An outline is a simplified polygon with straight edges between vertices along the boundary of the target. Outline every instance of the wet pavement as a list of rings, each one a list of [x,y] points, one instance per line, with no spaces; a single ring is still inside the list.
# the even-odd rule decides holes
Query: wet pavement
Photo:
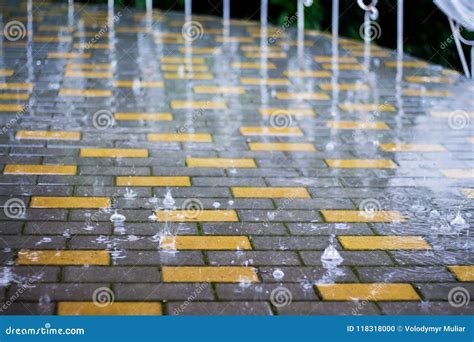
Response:
[[[232,20],[223,27],[222,18],[194,15],[188,20],[178,12],[142,12],[120,7],[111,12],[105,7],[34,4],[29,10],[27,4],[2,6],[4,26],[0,60],[0,202],[1,314],[41,314],[290,315],[473,314],[474,264],[472,229],[474,188],[473,83],[451,70],[386,49],[314,31],[305,31],[304,41],[297,40],[292,17],[282,26],[262,29],[259,22]]]

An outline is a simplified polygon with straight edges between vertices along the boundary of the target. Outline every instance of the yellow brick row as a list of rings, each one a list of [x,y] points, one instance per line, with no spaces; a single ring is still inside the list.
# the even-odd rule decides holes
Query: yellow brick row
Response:
[[[199,267],[186,266],[174,267],[168,266],[162,268],[162,276],[164,282],[207,282],[230,283],[246,282],[251,283],[258,283],[259,281],[255,268],[247,267],[229,266],[211,267],[207,266]]]
[[[248,237],[244,236],[165,236],[160,238],[160,248],[167,250],[251,250],[252,248]]]

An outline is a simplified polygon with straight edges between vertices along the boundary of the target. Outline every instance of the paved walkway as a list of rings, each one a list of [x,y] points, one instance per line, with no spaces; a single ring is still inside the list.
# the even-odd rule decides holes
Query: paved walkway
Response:
[[[473,314],[474,272],[470,225],[473,221],[474,175],[473,84],[455,72],[406,56],[400,64],[392,52],[373,45],[368,52],[360,42],[338,39],[338,55],[333,55],[331,35],[308,30],[298,49],[293,29],[269,26],[266,39],[257,22],[231,20],[230,30],[223,35],[221,18],[196,16],[187,24],[180,13],[154,13],[151,19],[143,13],[119,8],[108,18],[106,8],[76,6],[72,27],[67,6],[33,5],[33,20],[29,23],[25,6],[3,7],[4,32],[0,60],[0,234],[2,314],[243,314],[247,315],[318,314]],[[269,41],[267,50],[260,42]]]

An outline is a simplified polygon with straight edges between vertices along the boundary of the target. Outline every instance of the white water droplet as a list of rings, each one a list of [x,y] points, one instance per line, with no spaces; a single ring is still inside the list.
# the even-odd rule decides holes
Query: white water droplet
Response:
[[[173,198],[170,190],[168,190],[163,201],[163,204],[166,209],[171,209],[174,207],[175,203],[175,202],[174,198]]]
[[[117,208],[114,213],[114,214],[111,215],[110,220],[112,222],[124,222],[126,219],[127,218],[123,215],[118,213],[118,212]]]
[[[321,257],[321,261],[322,261],[324,267],[329,268],[331,268],[340,265],[343,261],[344,260],[340,254],[335,247],[331,244],[324,250],[324,251]]]
[[[275,280],[279,280],[283,279],[284,275],[284,272],[280,269],[275,269],[272,274]]]
[[[457,212],[456,216],[455,217],[450,223],[451,225],[456,226],[462,226],[466,225],[466,222],[462,216],[460,212]]]

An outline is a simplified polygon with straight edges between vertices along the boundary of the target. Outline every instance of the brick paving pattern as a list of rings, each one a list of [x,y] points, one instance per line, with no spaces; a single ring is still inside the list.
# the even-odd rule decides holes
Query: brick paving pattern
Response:
[[[473,83],[453,71],[405,55],[402,63],[391,50],[342,38],[338,39],[338,57],[334,53],[330,34],[306,30],[304,43],[298,46],[294,29],[270,26],[265,33],[258,22],[231,20],[228,32],[222,28],[222,18],[194,15],[188,23],[180,12],[147,13],[122,7],[109,14],[106,7],[76,4],[73,12],[65,5],[35,2],[28,18],[26,3],[10,4],[2,7],[4,25],[16,25],[21,35],[3,30],[0,61],[0,219],[0,314],[123,315],[349,315],[474,314],[474,264],[472,232],[474,179]]]

